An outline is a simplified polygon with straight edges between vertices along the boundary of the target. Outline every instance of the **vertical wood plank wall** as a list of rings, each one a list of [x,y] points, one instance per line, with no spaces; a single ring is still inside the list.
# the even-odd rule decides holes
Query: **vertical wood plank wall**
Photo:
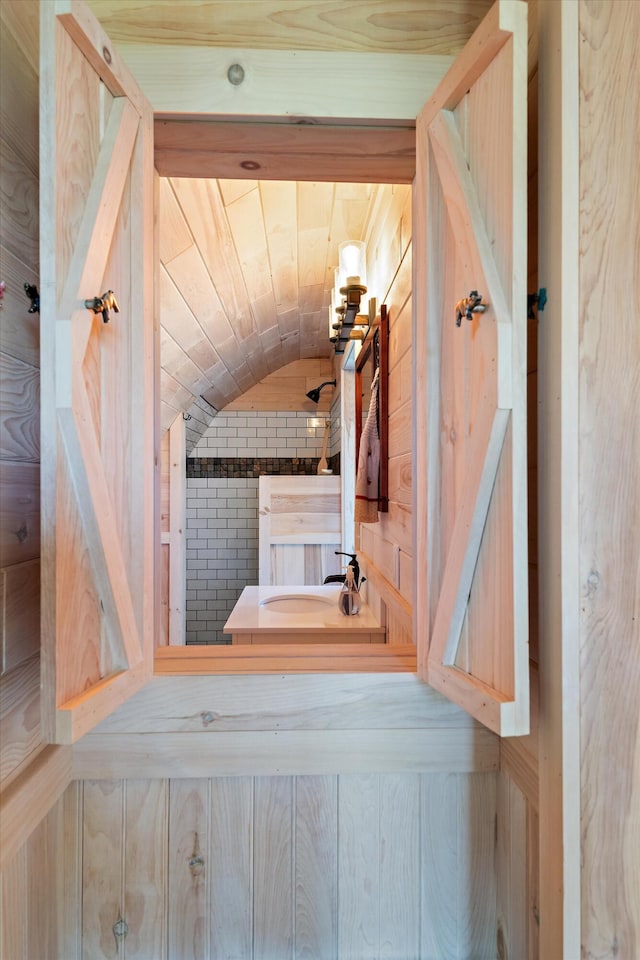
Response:
[[[581,903],[582,956],[640,957],[640,611],[640,418],[640,322],[637,311],[628,309],[628,295],[640,283],[640,183],[638,159],[639,103],[634,93],[640,84],[640,69],[635,44],[640,31],[640,5],[631,0],[609,4],[579,2],[579,64],[580,170],[579,195],[580,293],[577,356],[579,382],[578,503],[580,705]]]
[[[3,2],[0,9],[0,81],[2,89],[2,120],[0,124],[0,157],[2,176],[0,195],[0,280],[7,284],[0,302],[0,609],[1,638],[0,701],[0,782],[5,786],[21,770],[41,744],[39,725],[39,592],[40,588],[39,473],[39,313],[28,313],[30,303],[23,289],[25,282],[39,287],[38,175],[39,171],[38,130],[38,0],[20,2]]]
[[[412,612],[413,524],[411,512],[412,496],[411,303],[411,191],[409,187],[381,185],[366,236],[369,265],[368,285],[370,292],[389,308],[389,379],[388,388],[389,410],[389,510],[374,524],[358,524],[356,531],[356,546],[361,551],[363,572],[367,575],[368,602],[374,608],[381,602],[386,615],[387,643],[412,643]]]
[[[204,960],[226,957],[285,960],[303,957],[438,960],[470,957],[489,960],[496,956],[496,887],[494,877],[496,774],[404,774],[325,776],[244,777],[191,780],[100,780],[74,784],[44,822],[39,842],[63,829],[75,828],[78,846],[68,845],[63,875],[38,880],[58,891],[59,915],[64,918],[63,960],[90,958]],[[38,849],[29,842],[13,863],[3,890],[8,936],[33,902],[25,885],[26,862]],[[54,956],[54,952],[29,951],[7,954],[7,960]],[[120,918],[128,925],[126,938],[116,938],[112,928]],[[56,936],[53,902],[48,937]]]

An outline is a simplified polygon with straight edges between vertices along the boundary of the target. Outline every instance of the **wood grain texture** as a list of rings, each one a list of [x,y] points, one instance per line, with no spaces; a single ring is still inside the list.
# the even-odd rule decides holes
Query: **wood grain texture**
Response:
[[[195,732],[211,729],[218,731],[280,729],[363,729],[376,730],[388,728],[468,727],[476,724],[466,713],[419,680],[413,673],[391,674],[356,674],[297,676],[294,681],[280,675],[236,677],[154,677],[150,683],[100,724],[96,732],[105,734]]]
[[[168,956],[180,956],[188,960],[206,960],[209,956],[208,932],[209,924],[208,914],[209,878],[213,867],[209,855],[210,805],[210,786],[208,780],[172,780],[169,792],[169,829],[168,900],[166,919],[168,930]]]
[[[4,567],[34,559],[40,555],[40,520],[39,499],[40,467],[38,463],[0,460],[0,485],[2,489],[2,497],[0,501],[0,566]]]
[[[253,953],[256,960],[268,960],[275,955],[285,960],[292,960],[294,947],[293,832],[294,798],[295,783],[294,777],[262,777],[254,779],[254,882]]]
[[[251,119],[295,116],[319,118],[364,119],[374,115],[377,120],[392,121],[412,119],[450,66],[452,59],[448,54],[413,57],[404,53],[378,54],[287,50],[280,51],[194,46],[167,44],[160,48],[140,43],[128,43],[120,48],[130,69],[157,113],[167,115],[185,114],[190,115],[215,113],[226,118],[243,117]],[[260,81],[234,87],[226,80],[230,56],[236,59],[240,52],[245,75]],[[211,92],[201,82],[203,73],[220,78],[213,102]],[[169,79],[177,73],[183,78],[180,85],[172,84]]]
[[[578,17],[580,4],[538,3],[539,48],[539,274],[555,292],[555,303],[538,329],[538,443],[540,632],[540,662],[548,665],[540,674],[540,787],[539,791],[540,857],[540,956],[581,954],[581,925],[580,726],[581,707],[579,687],[570,678],[580,677],[580,646],[581,592],[578,537],[579,513],[575,492],[579,479],[579,292],[581,281],[579,222],[579,154],[580,132],[579,80],[580,47]],[[551,149],[551,143],[562,144],[561,149]],[[562,848],[556,841],[562,835]]]
[[[124,801],[124,783],[120,780],[86,781],[83,787],[83,850],[82,955],[84,960],[97,955],[107,958],[121,958],[120,941],[114,936],[113,927],[119,919],[125,919],[123,900],[122,871],[124,838],[123,825]]]
[[[397,772],[412,770],[424,772],[494,770],[498,767],[498,744],[493,734],[480,726],[470,729],[464,728],[421,730],[379,730],[371,732],[356,730],[316,731],[267,731],[212,734],[123,734],[116,736],[93,734],[74,747],[73,772],[77,778],[123,777],[140,776],[155,778],[167,775],[192,777],[265,775],[320,774],[370,771]]]
[[[640,706],[634,693],[640,682],[639,634],[640,610],[640,569],[638,565],[638,538],[640,534],[640,427],[634,411],[640,398],[640,339],[637,321],[623,309],[625,290],[640,279],[639,247],[640,197],[633,131],[639,127],[640,111],[634,99],[623,113],[623,106],[640,79],[632,38],[640,28],[640,9],[634,4],[579,4],[580,214],[580,299],[578,361],[580,407],[578,441],[580,613],[582,949],[585,956],[637,954],[640,949],[640,875],[634,864],[640,863],[640,836],[637,813],[640,802]],[[621,321],[613,328],[606,322],[611,310]],[[597,801],[606,788],[607,805]]]
[[[170,957],[323,957],[365,957],[377,960],[441,960],[448,957],[495,957],[487,942],[495,933],[495,895],[489,875],[493,869],[493,824],[496,810],[495,776],[422,775],[405,771],[390,775],[366,773],[335,776],[258,776],[169,781],[126,781],[124,793],[136,792],[135,805],[123,794],[121,781],[107,781],[79,820],[86,841],[79,852],[85,863],[85,903],[91,911],[108,887],[100,870],[102,853],[95,841],[95,810],[102,807],[104,831],[119,822],[122,833],[113,848],[139,854],[138,876],[166,876],[170,889],[167,913],[144,935],[129,911],[125,956]],[[137,886],[125,868],[122,890],[130,905]],[[96,933],[89,931],[82,954],[90,957]],[[160,944],[167,935],[170,943],[166,954]],[[155,904],[158,888],[154,879],[151,900]],[[167,814],[169,829],[157,829]],[[145,821],[143,810],[151,812],[151,824]],[[96,790],[85,783],[85,793]]]
[[[211,891],[211,956],[235,956],[242,957],[251,955],[253,940],[253,840],[254,794],[252,777],[216,778],[211,782],[211,854],[212,866],[210,879]]]
[[[123,915],[127,921],[126,956],[132,960],[140,960],[152,956],[161,960],[166,954],[166,908],[168,892],[167,861],[168,847],[169,783],[165,780],[150,781],[128,780],[125,785],[124,808],[124,886]]]
[[[294,956],[301,957],[321,956],[330,960],[337,957],[337,928],[336,923],[338,895],[338,818],[337,811],[338,777],[296,777],[295,808],[295,877],[295,945]]]
[[[38,652],[40,647],[40,560],[36,559],[4,568],[0,572],[0,598],[2,613],[2,666],[1,673],[5,674]]]
[[[0,784],[7,785],[17,774],[28,760],[42,744],[40,728],[40,661],[37,653],[0,678],[0,721],[2,733],[0,740]]]
[[[338,881],[340,893],[338,907],[338,952],[340,956],[378,956],[380,939],[380,883],[379,860],[381,823],[380,816],[379,777],[373,774],[358,776],[341,776],[338,800],[339,845],[338,864]]]
[[[153,553],[151,542],[153,483],[152,317],[150,303],[153,180],[150,113],[96,22],[81,3],[63,9],[42,6],[42,153],[48,164],[42,199],[42,281],[52,294],[42,302],[43,352],[50,364],[43,372],[43,522],[47,525],[46,576],[43,580],[44,655],[43,660],[43,715],[50,740],[72,738],[116,702],[110,696],[144,675],[143,637],[152,642],[151,596]],[[110,323],[88,323],[77,302],[101,290],[106,277],[121,309],[112,313]],[[87,630],[80,649],[69,640],[76,637],[79,623]],[[125,685],[117,674],[131,666]],[[133,449],[141,451],[141,462],[133,463]],[[97,684],[95,701],[86,688]],[[85,149],[76,152],[75,143],[82,142]],[[56,712],[65,703],[63,716]]]
[[[11,960],[29,960],[27,949],[27,912],[28,908],[27,869],[27,845],[25,842],[4,867],[0,876],[2,921],[0,935],[0,943],[3,957],[11,958]]]
[[[0,352],[0,404],[2,411],[2,418],[0,424],[0,458],[7,460],[26,461],[39,461],[39,369]]]
[[[33,762],[5,787],[0,795],[0,868],[7,863],[49,811],[55,802],[62,794],[70,782],[71,753],[68,748],[48,745],[38,753]]]
[[[411,4],[386,1],[381,4],[365,0],[325,3],[311,2],[300,8],[290,8],[280,0],[270,0],[262,5],[259,17],[252,11],[238,11],[235,3],[225,0],[201,4],[187,3],[180,17],[154,0],[136,0],[124,10],[113,0],[89,0],[89,5],[112,38],[123,43],[142,40],[150,44],[177,43],[250,47],[267,49],[368,50],[374,52],[455,53],[460,50],[489,6],[489,0],[456,0],[451,10],[437,7],[420,12]]]

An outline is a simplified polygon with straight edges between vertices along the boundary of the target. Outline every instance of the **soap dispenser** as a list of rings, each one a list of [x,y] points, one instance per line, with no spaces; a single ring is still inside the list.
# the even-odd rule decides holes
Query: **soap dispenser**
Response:
[[[359,594],[356,586],[353,567],[348,565],[344,583],[339,593],[338,602],[339,608],[341,613],[347,616],[359,614],[361,604]]]

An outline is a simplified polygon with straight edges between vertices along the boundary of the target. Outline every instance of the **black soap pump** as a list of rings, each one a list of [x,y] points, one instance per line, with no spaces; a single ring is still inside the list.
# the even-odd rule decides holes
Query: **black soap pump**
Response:
[[[341,588],[338,599],[338,603],[340,611],[343,615],[350,616],[359,614],[360,608],[360,597],[356,586],[353,567],[348,565],[345,580]]]

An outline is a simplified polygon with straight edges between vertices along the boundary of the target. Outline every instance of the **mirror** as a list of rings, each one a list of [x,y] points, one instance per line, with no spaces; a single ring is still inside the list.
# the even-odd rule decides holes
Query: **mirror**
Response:
[[[356,497],[358,488],[358,471],[362,469],[360,463],[360,446],[368,415],[372,407],[372,387],[377,369],[377,434],[379,439],[378,512],[388,512],[388,345],[389,323],[386,305],[382,305],[379,319],[369,328],[356,362],[356,405],[355,416],[356,438]]]

